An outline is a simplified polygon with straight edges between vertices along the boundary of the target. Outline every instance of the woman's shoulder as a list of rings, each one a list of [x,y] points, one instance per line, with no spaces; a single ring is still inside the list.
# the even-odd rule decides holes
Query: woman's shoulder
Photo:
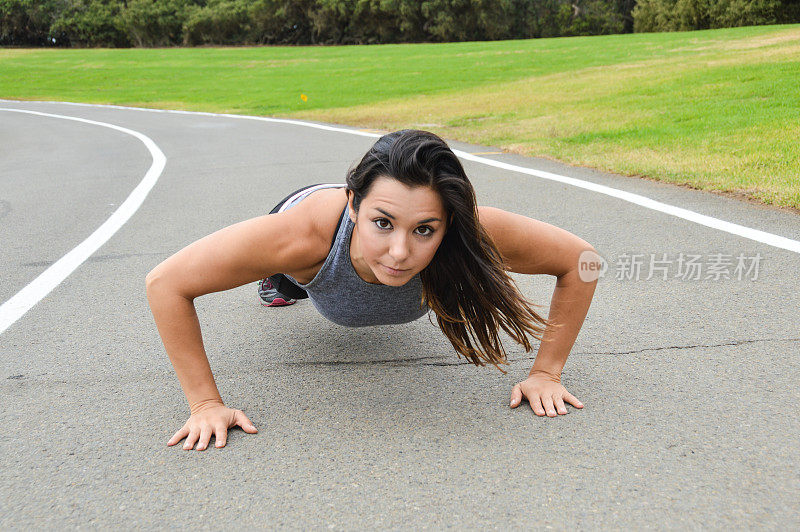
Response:
[[[328,257],[340,217],[347,203],[347,198],[345,190],[329,188],[315,191],[285,212],[295,216],[304,227],[301,233],[307,235],[302,244],[303,254],[307,259],[304,264],[297,272],[287,272],[299,281],[310,281]]]
[[[326,243],[325,247],[329,250],[332,241],[340,218],[347,203],[347,197],[345,189],[335,188],[317,190],[310,194],[293,208],[303,206],[311,221],[313,231],[322,242]]]

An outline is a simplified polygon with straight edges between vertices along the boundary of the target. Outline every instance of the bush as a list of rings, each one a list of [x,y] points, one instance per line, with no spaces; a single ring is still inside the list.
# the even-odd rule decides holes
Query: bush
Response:
[[[684,31],[795,22],[799,21],[800,10],[795,0],[640,0],[632,12],[634,20],[634,32]]]
[[[63,8],[64,0],[0,0],[0,45],[26,45],[41,46],[53,43],[49,38],[49,29],[58,15],[59,11]]]
[[[307,14],[316,7],[316,0],[257,0],[250,6],[250,15],[253,33],[252,37],[253,41],[259,44],[300,44],[313,43],[312,32],[312,23]]]
[[[615,11],[612,3],[606,0],[577,0],[567,5],[567,10],[572,12],[561,34],[565,36],[618,34],[624,32],[625,22],[621,15]]]
[[[248,42],[252,36],[249,12],[249,2],[242,0],[209,0],[208,4],[201,8],[193,10],[183,27],[183,43],[188,45],[207,44],[243,44]]]
[[[632,19],[629,15],[630,0],[540,0],[533,2],[526,0],[513,0],[509,13],[509,25],[515,28],[512,33],[516,38],[544,38],[566,36],[607,34],[624,32],[627,24],[632,28]]]
[[[57,42],[67,43],[71,46],[120,47],[130,46],[130,42],[119,19],[120,9],[120,2],[112,0],[77,0],[64,10],[50,28],[50,36],[55,38]]]
[[[130,41],[137,47],[153,47],[177,45],[181,44],[183,40],[183,29],[184,25],[198,7],[188,0],[129,0],[126,7],[122,9],[120,16],[121,25]]]

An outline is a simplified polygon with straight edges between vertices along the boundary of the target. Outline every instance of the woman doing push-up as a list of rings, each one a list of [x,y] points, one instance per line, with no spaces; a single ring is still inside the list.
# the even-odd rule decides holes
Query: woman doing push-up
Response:
[[[590,306],[597,280],[580,275],[579,262],[583,253],[597,254],[590,244],[567,231],[521,215],[477,205],[474,189],[456,155],[441,138],[427,131],[403,130],[383,135],[347,175],[345,184],[311,185],[289,195],[268,214],[228,226],[185,247],[156,266],[146,277],[147,296],[161,338],[189,404],[190,417],[168,442],[171,446],[186,438],[184,449],[205,450],[214,434],[217,448],[225,446],[228,429],[238,424],[247,433],[258,432],[243,411],[226,407],[217,389],[203,345],[194,298],[257,281],[262,304],[277,310],[307,296],[323,316],[339,325],[353,327],[408,323],[432,311],[440,328],[458,355],[479,366],[509,364],[498,335],[500,328],[529,352],[532,348],[528,335],[541,341],[530,375],[511,389],[510,407],[515,408],[524,396],[537,416],[566,414],[565,401],[580,409],[584,405],[561,384],[561,372]],[[507,271],[526,274],[548,274],[558,277],[547,319],[540,316],[518,289]]]

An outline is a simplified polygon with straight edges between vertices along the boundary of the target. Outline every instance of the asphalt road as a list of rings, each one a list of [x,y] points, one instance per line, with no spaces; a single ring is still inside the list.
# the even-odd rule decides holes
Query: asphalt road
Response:
[[[307,529],[582,528],[726,529],[732,527],[783,529],[800,527],[800,326],[800,254],[589,190],[474,161],[463,161],[481,203],[557,224],[593,244],[609,264],[563,373],[563,384],[586,405],[557,418],[538,418],[525,402],[513,411],[508,405],[512,385],[526,377],[535,356],[503,336],[509,359],[508,374],[467,364],[426,316],[406,325],[350,329],[325,320],[307,299],[285,308],[260,307],[255,284],[201,297],[195,301],[216,382],[228,407],[243,409],[260,431],[255,436],[233,429],[224,448],[190,452],[165,443],[189,416],[186,401],[157,331],[146,299],[144,279],[149,270],[187,244],[230,224],[267,213],[284,195],[309,183],[344,182],[345,171],[376,141],[373,137],[296,124],[203,115],[45,103],[0,101],[0,108],[37,111],[114,124],[148,136],[164,154],[167,163],[137,209],[106,242],[0,334],[1,522],[2,528],[282,527]],[[154,165],[152,152],[135,136],[92,123],[0,110],[0,304],[12,298],[109,219]],[[488,154],[481,157],[600,184],[793,240],[800,238],[800,216],[703,192],[508,154]],[[534,302],[549,304],[555,278],[513,274],[520,288]],[[701,279],[679,275],[678,255],[701,263]],[[500,150],[447,140],[452,148],[475,154]],[[734,262],[711,279],[716,253]],[[643,259],[639,278],[624,265],[633,254]],[[738,278],[734,268],[740,255],[751,270]],[[667,270],[650,269],[653,257]]]

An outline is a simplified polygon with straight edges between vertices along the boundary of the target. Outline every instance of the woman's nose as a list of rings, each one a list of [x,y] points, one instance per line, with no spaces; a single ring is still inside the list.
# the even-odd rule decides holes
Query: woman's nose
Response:
[[[403,261],[405,261],[409,254],[408,238],[398,232],[393,237],[390,245],[389,254],[398,265],[402,266]]]

